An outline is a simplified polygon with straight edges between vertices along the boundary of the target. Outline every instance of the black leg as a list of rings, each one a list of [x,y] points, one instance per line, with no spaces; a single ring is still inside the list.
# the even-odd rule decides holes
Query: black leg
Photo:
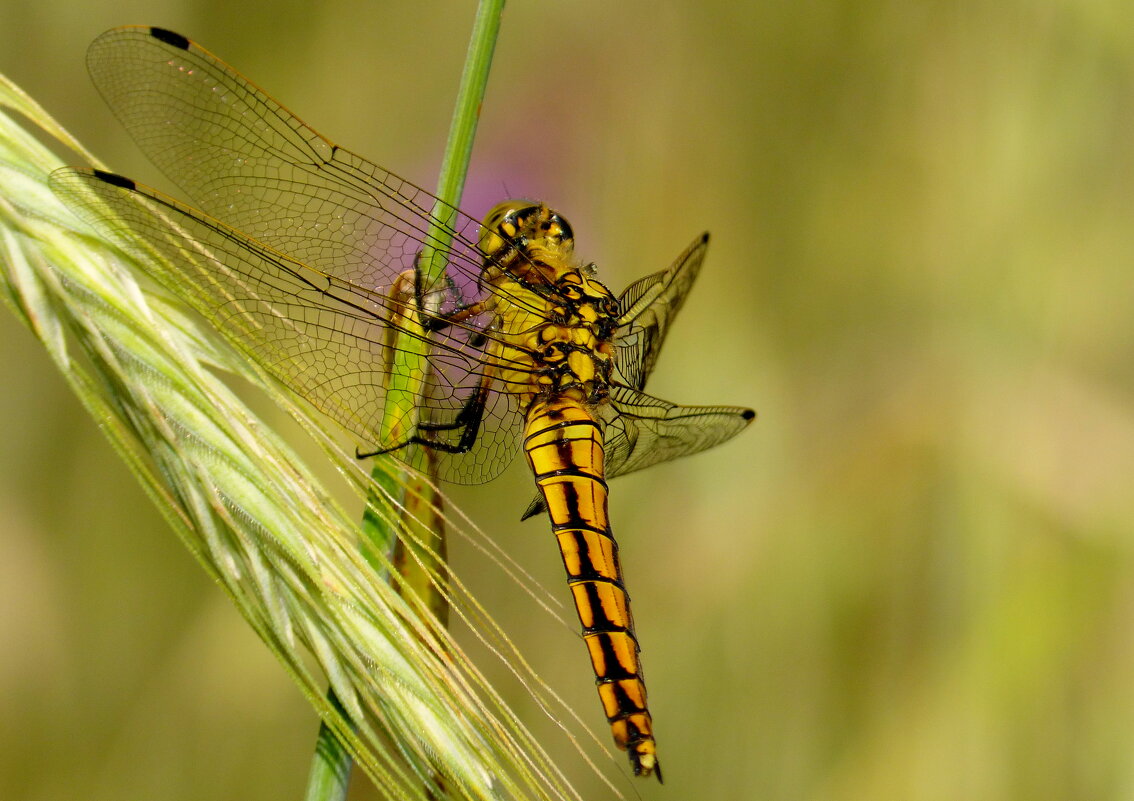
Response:
[[[487,376],[483,376],[476,389],[451,423],[420,423],[417,428],[418,432],[462,431],[459,440],[455,443],[444,442],[417,432],[407,440],[397,445],[387,448],[364,452],[356,448],[356,458],[360,460],[398,451],[410,444],[418,444],[443,453],[465,453],[472,449],[476,442],[484,416],[491,382]]]

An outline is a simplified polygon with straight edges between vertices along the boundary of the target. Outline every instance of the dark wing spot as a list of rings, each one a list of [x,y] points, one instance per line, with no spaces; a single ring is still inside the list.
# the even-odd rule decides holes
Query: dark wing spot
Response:
[[[150,35],[162,42],[179,49],[188,50],[190,46],[190,41],[184,36],[172,31],[158,27],[150,27]]]
[[[99,170],[94,170],[92,175],[105,183],[132,191],[136,189],[136,185],[134,181],[125,177],[111,172],[107,172]]]

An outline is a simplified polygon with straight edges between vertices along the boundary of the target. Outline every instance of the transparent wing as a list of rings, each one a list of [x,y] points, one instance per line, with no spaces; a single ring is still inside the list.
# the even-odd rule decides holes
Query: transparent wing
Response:
[[[207,214],[315,270],[360,286],[390,285],[397,275],[412,269],[424,246],[442,249],[448,270],[427,270],[433,287],[444,281],[468,304],[482,298],[479,279],[485,258],[478,249],[479,222],[405,180],[326,139],[227,64],[183,36],[159,28],[129,27],[110,30],[94,40],[88,52],[88,69],[99,91],[145,154]],[[431,211],[447,223],[440,228],[453,240],[448,245],[431,234]]]
[[[405,324],[418,310],[413,294],[400,294],[394,286],[364,288],[291,258],[214,219],[118,175],[68,168],[52,173],[51,186],[67,204],[153,271],[155,278],[178,293],[269,372],[365,442],[371,451],[389,451],[415,467],[423,460],[422,450],[407,439],[425,429],[440,454],[443,479],[472,484],[494,478],[516,452],[520,418],[506,393],[482,392],[490,375],[482,348],[486,341],[496,347],[495,364],[503,363],[508,355],[483,332],[488,323],[481,318],[431,332]],[[430,368],[425,376],[407,375],[398,357],[397,344],[408,338],[424,342]],[[464,433],[460,415],[478,398],[482,402],[476,440],[467,453],[446,453]],[[398,441],[382,434],[381,420],[389,414],[419,423]],[[386,391],[392,381],[422,382],[420,392],[412,397]],[[441,288],[433,294],[453,295],[453,290]],[[387,401],[405,406],[387,410]]]
[[[740,433],[756,416],[753,410],[740,407],[714,406],[679,406],[623,386],[614,386],[608,403],[601,408],[601,421],[604,433],[604,474],[607,479],[633,472],[664,462],[703,451],[725,442]],[[547,510],[541,494],[537,494],[520,517],[525,520]]]
[[[615,342],[617,350],[616,366],[626,385],[641,391],[655,365],[668,330],[698,275],[707,250],[709,236],[706,232],[696,240],[665,270],[645,277],[631,284],[619,298],[620,314]]]
[[[627,387],[613,387],[609,402],[603,409],[605,464],[605,475],[609,478],[633,472],[667,461],[701,452],[727,441],[742,431],[755,418],[755,412],[747,408],[720,406],[681,406],[649,396]]]

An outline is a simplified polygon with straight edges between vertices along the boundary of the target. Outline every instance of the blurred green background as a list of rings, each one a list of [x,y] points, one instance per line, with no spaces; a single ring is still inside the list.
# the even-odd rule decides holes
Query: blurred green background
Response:
[[[581,256],[597,261],[612,289],[664,266],[704,228],[715,236],[706,267],[649,389],[679,402],[754,405],[758,424],[722,449],[615,482],[611,510],[633,594],[667,785],[637,785],[643,799],[1117,799],[1134,797],[1134,4],[1113,0],[770,3],[510,2],[464,204],[477,214],[505,195],[544,198],[573,222]],[[0,329],[0,799],[271,799],[300,797],[317,722],[304,700],[162,521],[27,332],[5,312]],[[103,29],[126,23],[160,24],[191,36],[235,65],[329,136],[426,187],[434,183],[473,10],[472,2],[226,2],[0,1],[0,66],[117,171],[169,188],[113,120],[85,76],[84,47]],[[459,542],[452,561],[543,675],[606,741],[582,646]],[[520,463],[493,485],[455,490],[454,499],[562,601],[562,568],[544,522],[517,522],[532,490]],[[521,693],[509,695],[590,798],[609,797]]]

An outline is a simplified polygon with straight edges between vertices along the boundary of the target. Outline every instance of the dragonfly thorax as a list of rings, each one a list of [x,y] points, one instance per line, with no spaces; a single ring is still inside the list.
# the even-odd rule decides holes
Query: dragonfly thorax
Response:
[[[593,265],[581,266],[574,259],[573,236],[569,223],[545,205],[521,201],[507,201],[496,206],[486,217],[479,243],[486,257],[484,278],[497,289],[495,309],[500,318],[499,329],[530,361],[523,370],[505,379],[518,379],[525,370],[528,397],[570,396],[584,403],[597,404],[607,399],[614,362],[613,338],[619,312],[618,301],[608,288],[595,278]]]

